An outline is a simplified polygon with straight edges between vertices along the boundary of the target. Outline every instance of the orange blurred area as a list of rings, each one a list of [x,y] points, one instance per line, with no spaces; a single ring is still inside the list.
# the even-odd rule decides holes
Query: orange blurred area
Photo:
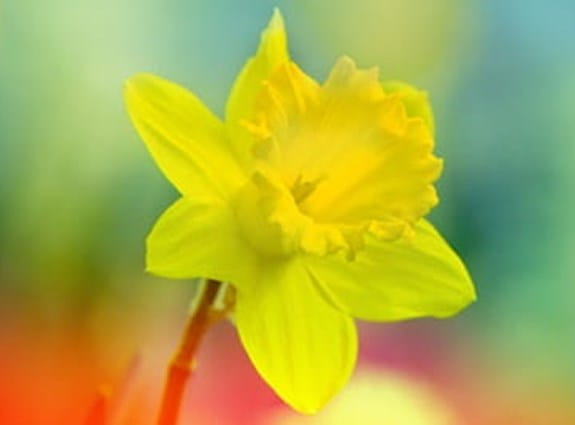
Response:
[[[116,347],[116,352],[109,352],[97,344],[91,330],[79,327],[68,327],[64,329],[52,329],[40,323],[24,324],[24,320],[2,327],[6,331],[2,336],[1,375],[5,384],[0,392],[0,424],[88,424],[99,425],[98,418],[106,417],[109,424],[141,425],[154,423],[164,382],[164,374],[178,341],[174,331],[183,330],[185,316],[181,323],[167,329],[160,326],[148,333],[148,342],[138,348],[137,341],[141,328],[132,330],[122,327],[121,336],[111,323],[107,324],[109,338],[124,338],[124,344]],[[197,360],[198,368],[194,374],[182,411],[182,423],[225,423],[252,424],[267,411],[276,407],[281,403],[257,375],[240,346],[234,328],[228,323],[220,323],[211,330]]]
[[[104,367],[84,338],[75,330],[60,330],[56,333],[40,324],[16,322],[14,317],[11,324],[4,322],[2,329],[0,360],[0,374],[4,383],[0,389],[0,413],[1,423],[10,424],[47,424],[81,423],[87,412],[87,408],[95,397],[95,389],[99,387]]]

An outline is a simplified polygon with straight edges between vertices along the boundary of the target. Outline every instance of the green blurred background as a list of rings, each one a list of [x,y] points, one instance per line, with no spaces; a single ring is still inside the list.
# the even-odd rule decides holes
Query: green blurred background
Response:
[[[189,87],[220,115],[234,77],[253,50],[274,6],[279,6],[285,18],[293,57],[311,75],[322,81],[337,57],[346,53],[363,66],[379,65],[383,79],[399,79],[429,91],[436,115],[438,151],[447,165],[439,186],[442,202],[431,217],[468,263],[478,288],[479,302],[453,320],[362,326],[361,366],[404,374],[415,385],[426,385],[460,424],[575,424],[575,229],[572,224],[575,189],[575,3],[569,0],[360,0],[356,1],[110,0],[21,0],[0,3],[0,374],[6,384],[0,391],[0,424],[82,424],[101,384],[108,387],[115,401],[114,424],[151,424],[165,363],[178,339],[194,289],[194,283],[164,280],[143,274],[144,237],[156,218],[177,195],[152,163],[124,112],[122,82],[137,71],[153,72]],[[209,335],[200,357],[201,370],[188,395],[184,419],[203,424],[274,424],[285,409],[259,380],[243,354],[230,325],[222,324]],[[360,409],[374,411],[384,424],[388,409],[378,400]],[[309,423],[296,416],[293,423]]]

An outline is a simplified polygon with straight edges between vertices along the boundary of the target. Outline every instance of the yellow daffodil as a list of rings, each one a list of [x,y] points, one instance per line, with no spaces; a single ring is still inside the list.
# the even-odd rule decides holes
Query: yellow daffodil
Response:
[[[426,95],[402,83],[379,83],[377,69],[359,70],[347,56],[338,60],[323,85],[308,77],[289,57],[282,18],[276,10],[255,54],[240,72],[227,103],[225,122],[209,111],[195,95],[175,84],[151,75],[136,75],[126,83],[126,100],[131,118],[159,167],[182,195],[157,221],[147,240],[147,267],[150,272],[172,278],[210,278],[231,283],[236,290],[235,321],[242,343],[257,370],[282,399],[301,412],[314,413],[347,382],[356,361],[357,337],[353,317],[375,321],[392,321],[424,316],[447,317],[459,311],[475,298],[474,288],[462,262],[429,222],[423,218],[438,201],[433,184],[441,173],[441,161],[433,155],[433,121]]]

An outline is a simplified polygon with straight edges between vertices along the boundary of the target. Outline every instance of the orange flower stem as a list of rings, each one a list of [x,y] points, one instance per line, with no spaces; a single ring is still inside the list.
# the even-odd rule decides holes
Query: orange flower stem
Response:
[[[213,280],[206,280],[205,284],[196,301],[196,307],[191,313],[179,347],[168,368],[157,425],[177,425],[179,413],[186,386],[194,368],[194,357],[203,337],[210,325],[217,321],[224,315],[222,311],[217,309],[215,305],[219,292],[223,285],[220,281]]]

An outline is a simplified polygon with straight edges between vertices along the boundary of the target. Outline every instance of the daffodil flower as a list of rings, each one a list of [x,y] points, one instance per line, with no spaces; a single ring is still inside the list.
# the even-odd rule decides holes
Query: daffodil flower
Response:
[[[224,122],[213,114],[196,96],[180,86],[152,75],[136,75],[127,82],[125,95],[130,116],[155,161],[182,196],[158,220],[147,239],[147,270],[169,278],[208,278],[231,283],[236,290],[235,321],[241,340],[256,369],[281,398],[301,412],[312,413],[319,409],[347,382],[357,359],[357,337],[354,318],[372,321],[394,321],[424,316],[449,317],[475,299],[474,287],[463,263],[424,216],[439,202],[433,184],[441,174],[442,162],[433,155],[433,119],[426,95],[402,83],[380,83],[377,69],[360,70],[346,56],[337,61],[323,85],[308,77],[289,57],[282,16],[277,10],[262,35],[259,49],[240,72],[228,100]]]

